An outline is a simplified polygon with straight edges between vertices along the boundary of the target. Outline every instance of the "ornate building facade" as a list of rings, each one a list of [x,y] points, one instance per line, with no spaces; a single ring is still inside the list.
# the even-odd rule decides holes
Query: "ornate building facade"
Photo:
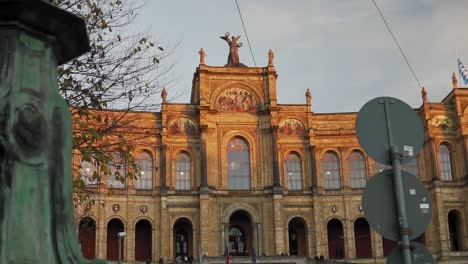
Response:
[[[163,259],[170,262],[180,255],[197,257],[200,253],[209,256],[223,256],[227,244],[232,255],[263,255],[272,256],[284,253],[312,258],[319,254],[331,259],[359,260],[363,263],[382,263],[397,243],[385,239],[369,228],[361,204],[363,189],[368,179],[386,167],[373,161],[360,147],[355,134],[355,121],[357,113],[315,113],[311,111],[312,95],[307,91],[304,104],[278,104],[276,83],[277,75],[273,63],[273,55],[271,51],[268,66],[256,68],[230,64],[219,67],[205,65],[203,52],[194,76],[190,103],[168,103],[164,97],[161,111],[156,113],[129,113],[139,121],[128,127],[127,136],[134,139],[134,153],[141,170],[139,178],[122,183],[111,178],[98,182],[88,179],[92,173],[99,173],[99,168],[75,155],[75,164],[80,170],[87,189],[96,194],[96,204],[88,206],[77,222],[81,244],[85,256],[112,259],[117,259],[117,233],[123,231],[128,234],[123,243],[123,258],[130,263]],[[468,89],[458,88],[454,82],[454,89],[439,103],[424,102],[416,111],[421,118],[425,133],[423,150],[414,162],[404,168],[419,177],[431,194],[433,206],[432,223],[418,240],[426,245],[440,263],[466,263],[468,259],[468,166]]]

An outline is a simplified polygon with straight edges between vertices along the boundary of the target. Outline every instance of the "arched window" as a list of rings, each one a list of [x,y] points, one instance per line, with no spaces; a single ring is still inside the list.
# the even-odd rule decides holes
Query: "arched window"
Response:
[[[322,174],[324,178],[324,188],[327,189],[340,189],[341,186],[340,181],[340,177],[339,160],[338,158],[335,154],[331,152],[327,152],[323,157],[322,162]]]
[[[174,169],[176,183],[175,188],[177,190],[190,190],[191,188],[191,162],[190,158],[187,154],[183,153],[181,153],[176,156],[175,161],[175,171]]]
[[[109,161],[109,165],[110,173],[108,176],[108,187],[111,188],[125,188],[125,161],[123,160],[118,152],[114,152],[112,153],[111,154],[111,160]]]
[[[442,144],[439,147],[439,164],[440,176],[441,180],[446,181],[452,181],[453,179],[452,170],[452,166],[451,161],[450,152],[449,148],[446,145]]]
[[[301,190],[302,188],[302,176],[301,161],[299,157],[296,153],[292,153],[288,155],[287,155],[285,159],[286,171],[286,175],[287,185],[289,190]]]
[[[235,138],[229,142],[227,147],[228,175],[228,188],[231,190],[250,190],[250,157],[249,148],[246,142],[239,138]]]
[[[94,162],[94,161],[89,162],[87,161],[81,161],[81,165],[80,172],[81,178],[86,186],[92,186],[97,184],[98,183],[96,178],[98,171],[98,169]]]
[[[353,151],[349,158],[350,183],[351,188],[363,188],[366,184],[366,168],[364,159],[363,155],[359,152],[357,151]]]
[[[144,189],[151,190],[153,186],[152,182],[153,176],[153,160],[151,156],[148,152],[144,151],[137,153],[135,157],[137,165],[138,165],[139,171],[136,181],[136,189]]]

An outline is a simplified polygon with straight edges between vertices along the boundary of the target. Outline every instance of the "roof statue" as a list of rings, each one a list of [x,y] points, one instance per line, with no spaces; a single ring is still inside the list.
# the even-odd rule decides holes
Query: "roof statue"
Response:
[[[423,102],[424,103],[429,103],[427,96],[427,93],[425,87],[422,87],[421,94]]]
[[[452,80],[453,88],[458,88],[458,81],[456,76],[454,72],[453,72],[452,76]]]
[[[309,88],[307,88],[307,90],[305,94],[306,98],[306,103],[307,105],[311,105],[312,96]]]
[[[274,56],[274,51],[273,53],[272,49],[269,49],[268,56],[268,66],[273,66]]]
[[[200,65],[204,65],[205,63],[205,57],[207,56],[204,50],[203,49],[202,47],[199,52],[200,58]]]
[[[162,103],[164,104],[167,103],[167,91],[165,87],[164,86],[161,92]]]
[[[239,40],[240,36],[241,35],[237,36],[238,37],[232,36],[230,40],[229,38],[230,34],[228,31],[224,36],[220,36],[220,38],[225,40],[228,44],[230,48],[228,57],[227,61],[227,65],[233,65],[240,66],[242,65],[239,60],[239,56],[238,49],[240,47],[242,47],[242,43],[238,43],[237,41]]]

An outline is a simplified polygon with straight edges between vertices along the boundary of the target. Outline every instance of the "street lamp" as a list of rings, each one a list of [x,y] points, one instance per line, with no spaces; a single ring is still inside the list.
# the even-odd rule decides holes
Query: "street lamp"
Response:
[[[118,263],[121,264],[122,262],[122,253],[121,255],[122,241],[123,237],[127,236],[126,235],[126,232],[120,232],[117,234],[118,238]]]

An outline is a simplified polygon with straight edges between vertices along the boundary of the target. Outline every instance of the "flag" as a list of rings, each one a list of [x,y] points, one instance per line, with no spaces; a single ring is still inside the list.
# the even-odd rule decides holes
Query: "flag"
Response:
[[[202,256],[201,246],[199,242],[198,252],[198,256],[199,260],[198,258],[198,263],[201,264],[203,263]]]
[[[468,71],[465,67],[460,60],[459,58],[458,60],[458,64],[459,72],[463,80],[465,85],[468,84]]]
[[[230,257],[227,245],[225,247],[225,253],[224,253],[226,257],[226,264],[230,264]]]
[[[255,264],[257,263],[256,257],[257,259],[256,252],[255,248],[253,248],[252,263]]]

